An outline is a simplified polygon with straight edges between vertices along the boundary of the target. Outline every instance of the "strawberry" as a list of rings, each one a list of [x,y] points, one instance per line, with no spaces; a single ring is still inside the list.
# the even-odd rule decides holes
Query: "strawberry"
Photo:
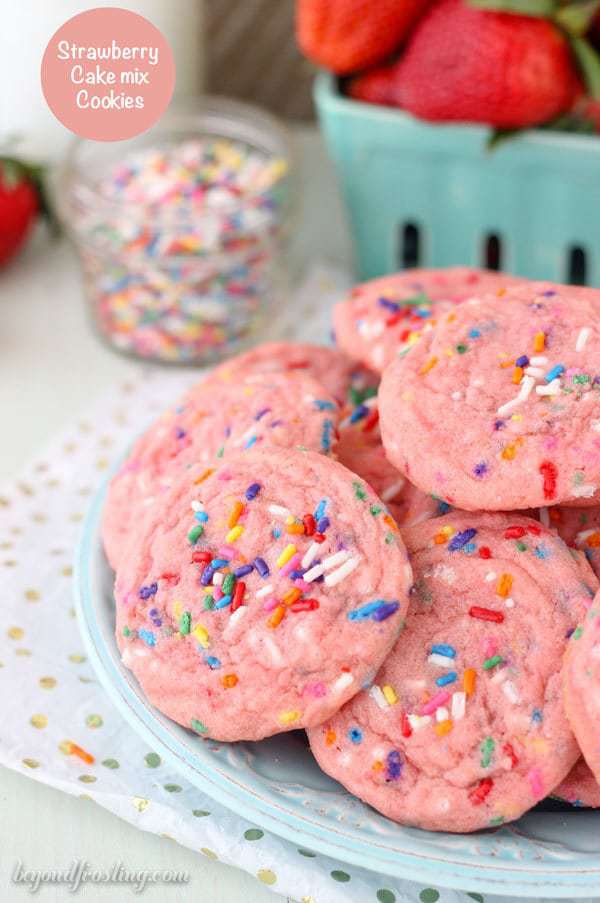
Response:
[[[384,105],[397,105],[397,82],[398,62],[375,67],[350,79],[346,86],[346,93],[352,98],[365,102]]]
[[[296,0],[296,35],[298,44],[303,53],[314,62],[338,74],[348,74],[373,65],[385,59],[399,47],[418,18],[431,0]]]
[[[27,167],[11,158],[0,158],[0,266],[8,262],[19,250],[24,243],[28,235],[40,209],[40,200],[37,186],[32,175],[33,168]]]
[[[543,123],[570,109],[579,89],[574,59],[566,38],[556,25],[543,18],[479,9],[464,0],[441,0],[427,14],[417,27],[395,74],[394,100],[418,117],[433,121],[453,121],[482,123],[504,129],[527,127]]]
[[[585,131],[585,125],[588,124],[588,130],[592,132],[600,133],[600,101],[594,99],[588,96],[583,96],[577,100],[571,114],[575,122],[579,124],[579,131]]]
[[[399,62],[389,64],[375,67],[350,79],[346,85],[346,91],[347,95],[357,100],[370,103],[392,106],[400,106],[398,78]]]

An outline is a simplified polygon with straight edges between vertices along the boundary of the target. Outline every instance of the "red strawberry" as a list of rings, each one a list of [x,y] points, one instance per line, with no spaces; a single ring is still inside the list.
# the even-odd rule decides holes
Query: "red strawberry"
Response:
[[[399,106],[398,74],[399,62],[376,67],[356,76],[349,80],[346,89],[347,95],[359,101],[391,106]]]
[[[296,0],[296,35],[298,44],[303,53],[313,61],[338,74],[349,74],[382,61],[398,48],[419,16],[423,13],[430,0]]]
[[[27,169],[11,159],[0,159],[0,266],[6,263],[15,255],[23,244],[39,211],[39,203],[38,190],[27,174]]]
[[[600,101],[587,96],[583,96],[576,101],[572,112],[573,116],[580,122],[587,123],[590,131],[600,133]]]
[[[395,92],[396,102],[420,118],[435,121],[456,121],[482,123],[501,128],[517,128],[541,124],[556,117],[570,108],[578,91],[577,73],[567,40],[555,25],[545,19],[478,9],[463,0],[441,0],[428,13],[418,26],[399,64]]]
[[[398,62],[376,67],[352,78],[347,84],[346,93],[354,99],[366,102],[392,106],[397,105],[397,80]]]

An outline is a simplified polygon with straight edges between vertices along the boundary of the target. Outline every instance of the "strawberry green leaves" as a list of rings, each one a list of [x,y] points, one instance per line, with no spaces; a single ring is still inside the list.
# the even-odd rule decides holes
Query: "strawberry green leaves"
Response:
[[[571,37],[570,43],[589,96],[596,100],[600,100],[600,58],[597,52],[588,41],[583,38],[577,37]]]
[[[558,4],[557,0],[469,0],[470,5],[483,10],[508,13],[543,18],[550,18],[554,15],[558,8]]]
[[[558,8],[554,14],[553,18],[556,24],[560,27],[569,35],[575,37],[580,37],[586,34],[590,27],[594,18],[600,9],[600,0],[576,0],[576,2],[572,2]]]

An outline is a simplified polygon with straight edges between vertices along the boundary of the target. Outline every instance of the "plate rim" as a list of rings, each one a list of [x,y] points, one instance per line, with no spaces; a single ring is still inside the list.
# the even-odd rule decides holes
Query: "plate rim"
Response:
[[[506,895],[535,898],[540,895],[566,899],[585,898],[600,893],[600,855],[597,867],[569,870],[559,864],[543,862],[534,870],[530,860],[488,864],[486,859],[471,863],[432,858],[431,852],[394,851],[393,858],[377,858],[378,845],[346,836],[335,843],[333,829],[298,817],[232,780],[215,769],[210,776],[193,767],[189,750],[168,728],[168,720],[154,709],[126,680],[120,669],[120,657],[116,648],[110,649],[99,621],[94,600],[94,559],[100,540],[101,513],[110,480],[117,468],[113,468],[95,494],[88,508],[75,552],[73,575],[73,589],[78,625],[93,668],[109,698],[132,729],[154,748],[195,787],[241,817],[299,846],[385,877],[458,890],[468,887],[470,892],[501,893]]]

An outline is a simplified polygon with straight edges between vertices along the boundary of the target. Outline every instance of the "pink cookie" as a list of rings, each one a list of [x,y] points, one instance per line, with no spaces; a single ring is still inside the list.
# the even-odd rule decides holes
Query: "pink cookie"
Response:
[[[382,663],[403,626],[412,574],[405,549],[393,521],[374,494],[340,464],[313,452],[267,448],[230,457],[216,473],[204,479],[203,468],[195,466],[181,475],[159,505],[138,521],[129,555],[116,575],[117,635],[125,664],[134,672],[150,702],[166,715],[203,735],[222,740],[257,740],[275,733],[318,724],[351,698]]]
[[[336,453],[338,460],[368,483],[389,508],[398,525],[409,526],[448,511],[446,503],[440,502],[411,484],[387,459],[381,440],[378,418],[377,398],[372,397],[344,412],[340,426],[339,437]]]
[[[542,283],[524,283],[508,290],[501,299],[493,296],[465,301],[385,371],[379,394],[383,442],[389,459],[419,487],[462,509],[506,510],[564,503],[589,504],[600,497],[600,419],[597,412],[600,399],[600,291]]]
[[[307,372],[294,370],[271,373],[249,372],[222,383],[211,377],[192,388],[182,400],[168,411],[139,438],[126,461],[111,483],[103,516],[103,538],[109,561],[116,568],[127,544],[130,528],[171,484],[175,476],[192,463],[215,464],[222,457],[242,449],[276,446],[286,447],[301,446],[327,454],[336,446],[339,408],[334,398]]]
[[[367,380],[372,383],[376,381],[373,374],[365,373],[364,369],[357,367],[356,361],[334,348],[305,343],[273,342],[259,345],[242,354],[228,360],[215,369],[208,379],[217,382],[228,382],[242,378],[251,373],[267,373],[297,371],[307,373],[320,382],[326,391],[340,402],[345,402],[348,388],[356,381],[360,384]]]
[[[583,758],[580,758],[567,777],[553,792],[552,796],[556,797],[579,807],[600,808],[600,786]]]
[[[577,508],[557,506],[552,508],[544,509],[540,512],[542,518],[547,518],[549,525],[556,529],[557,533],[569,546],[579,549],[586,557],[596,575],[600,577],[600,507]]]
[[[439,270],[408,270],[366,282],[355,287],[348,298],[338,303],[334,309],[334,324],[337,343],[347,354],[380,373],[422,330],[431,328],[438,318],[455,304],[471,297],[493,292],[500,293],[508,286],[522,281],[505,274],[463,267],[457,267]]]
[[[575,631],[569,642],[564,664],[565,705],[568,717],[584,757],[596,780],[600,781],[600,594],[598,593],[581,624]]]
[[[567,774],[580,754],[563,710],[560,669],[567,633],[576,623],[593,591],[581,580],[577,564],[563,543],[530,518],[516,515],[456,512],[402,531],[416,578],[405,630],[368,691],[363,691],[323,725],[309,731],[310,745],[321,767],[359,797],[395,821],[432,830],[468,832],[515,819],[550,792]]]

